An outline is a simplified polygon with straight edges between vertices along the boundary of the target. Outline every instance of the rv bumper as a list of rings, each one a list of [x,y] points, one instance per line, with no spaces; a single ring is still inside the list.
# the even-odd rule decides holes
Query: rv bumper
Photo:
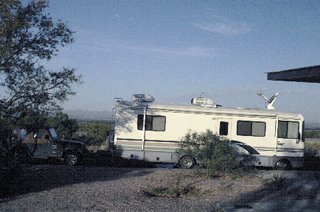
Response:
[[[302,157],[294,157],[276,156],[263,156],[259,155],[254,157],[256,158],[254,161],[255,166],[270,167],[276,167],[276,164],[280,161],[288,161],[290,164],[291,168],[302,168],[304,165],[304,158]]]

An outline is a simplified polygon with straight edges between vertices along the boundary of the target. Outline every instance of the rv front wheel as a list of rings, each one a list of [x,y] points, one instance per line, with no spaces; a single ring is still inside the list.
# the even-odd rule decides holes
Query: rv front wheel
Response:
[[[291,165],[289,161],[284,159],[281,160],[280,160],[275,164],[275,168],[278,170],[287,170],[291,168]]]
[[[188,169],[192,168],[195,164],[195,160],[192,158],[188,156],[183,156],[179,161],[179,166],[184,169]]]

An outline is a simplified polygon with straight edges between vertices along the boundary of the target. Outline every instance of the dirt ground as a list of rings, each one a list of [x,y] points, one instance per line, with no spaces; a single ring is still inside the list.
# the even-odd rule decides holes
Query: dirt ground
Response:
[[[111,164],[97,158],[93,158],[80,166],[72,167],[59,164],[50,165],[39,163],[29,165],[19,171],[1,174],[0,183],[0,211],[66,211],[102,211],[108,210],[117,211],[127,210],[134,211],[146,210],[151,211],[214,211],[218,210],[227,211],[237,211],[281,209],[286,210],[320,210],[320,172],[316,170],[296,170],[286,171],[264,170],[255,170],[250,174],[242,177],[224,176],[212,178],[197,175],[194,170],[185,170],[174,168],[156,168],[142,163],[138,164],[121,163]]]

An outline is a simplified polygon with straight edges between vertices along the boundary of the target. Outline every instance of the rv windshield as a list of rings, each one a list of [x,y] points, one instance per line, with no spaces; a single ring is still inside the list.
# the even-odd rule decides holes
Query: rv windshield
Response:
[[[58,139],[58,136],[54,128],[49,128],[49,131],[53,139]]]
[[[299,137],[299,122],[285,121],[279,121],[278,126],[278,138],[298,139]]]

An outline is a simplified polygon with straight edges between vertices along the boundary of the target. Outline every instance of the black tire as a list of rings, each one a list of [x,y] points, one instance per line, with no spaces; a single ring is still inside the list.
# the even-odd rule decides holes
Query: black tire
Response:
[[[178,162],[180,167],[184,169],[191,169],[195,164],[195,160],[189,156],[184,156],[180,158],[179,162]]]
[[[290,162],[288,160],[282,159],[278,161],[277,161],[275,165],[275,169],[280,170],[288,170],[292,168]]]
[[[66,165],[73,166],[75,166],[79,164],[80,163],[80,159],[81,159],[78,153],[72,152],[67,152],[64,157],[64,158]]]

